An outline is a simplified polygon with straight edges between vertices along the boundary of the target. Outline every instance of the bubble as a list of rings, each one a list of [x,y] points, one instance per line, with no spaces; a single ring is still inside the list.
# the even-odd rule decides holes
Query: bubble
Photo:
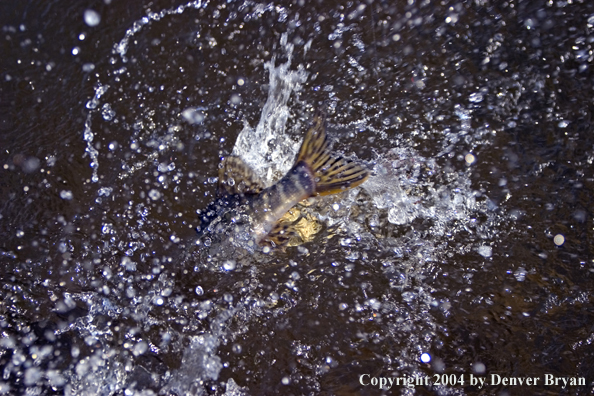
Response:
[[[237,83],[239,86],[243,86],[245,84],[245,80],[243,78],[239,78],[237,81]]]
[[[422,353],[420,357],[421,362],[425,363],[429,363],[431,360],[431,356],[429,354],[425,352],[426,353]]]
[[[555,245],[560,246],[564,244],[565,240],[564,236],[560,234],[556,234],[553,240],[555,244]]]
[[[161,193],[157,190],[155,189],[151,189],[148,194],[151,199],[153,200],[157,200],[161,197]]]
[[[101,20],[101,16],[95,11],[91,9],[88,9],[84,11],[84,20],[87,25],[91,27],[97,26],[100,22]]]

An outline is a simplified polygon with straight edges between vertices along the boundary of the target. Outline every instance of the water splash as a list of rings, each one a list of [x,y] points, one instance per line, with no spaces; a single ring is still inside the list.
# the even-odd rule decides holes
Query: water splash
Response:
[[[265,67],[269,72],[269,87],[267,100],[263,108],[260,120],[255,129],[251,128],[246,122],[242,131],[237,138],[232,154],[241,158],[268,184],[286,173],[291,167],[300,144],[294,142],[285,135],[285,127],[289,114],[289,110],[287,104],[292,93],[300,90],[301,86],[307,79],[308,74],[300,64],[297,71],[290,70],[293,55],[294,45],[287,43],[287,36],[285,32],[281,38],[281,45],[288,58],[286,62],[276,67],[274,58],[270,61],[265,63]]]

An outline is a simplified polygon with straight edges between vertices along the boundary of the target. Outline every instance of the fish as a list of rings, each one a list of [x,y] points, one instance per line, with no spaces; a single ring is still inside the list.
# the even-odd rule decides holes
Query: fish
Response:
[[[324,112],[319,111],[314,115],[313,123],[306,134],[291,169],[282,178],[272,185],[267,187],[249,166],[237,156],[226,156],[219,165],[217,199],[199,212],[199,226],[195,228],[200,236],[199,242],[209,247],[217,240],[221,249],[231,246],[239,247],[253,253],[259,247],[263,247],[266,253],[270,248],[285,247],[297,233],[296,224],[284,220],[296,205],[307,198],[335,194],[357,187],[366,181],[370,172],[359,163],[345,158],[330,149],[329,140],[326,133]]]

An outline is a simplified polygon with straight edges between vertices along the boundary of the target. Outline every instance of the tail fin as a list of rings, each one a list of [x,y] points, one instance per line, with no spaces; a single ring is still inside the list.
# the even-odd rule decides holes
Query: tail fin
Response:
[[[325,116],[322,112],[317,112],[314,118],[314,125],[310,128],[305,137],[297,157],[296,163],[303,162],[309,166],[313,173],[316,185],[315,189],[316,195],[326,195],[335,194],[348,189],[353,188],[363,183],[369,175],[368,171],[357,163],[345,159],[330,151],[329,145],[324,126]]]

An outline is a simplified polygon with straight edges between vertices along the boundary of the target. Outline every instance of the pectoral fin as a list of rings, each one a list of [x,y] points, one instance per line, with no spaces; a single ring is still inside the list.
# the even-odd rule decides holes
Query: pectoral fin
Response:
[[[266,244],[271,244],[272,247],[284,247],[288,246],[291,240],[297,237],[297,233],[295,229],[293,224],[278,222],[274,227],[268,235],[263,239],[261,243]]]
[[[282,217],[263,241],[264,243],[271,242],[277,247],[281,247],[296,246],[313,240],[315,235],[323,228],[318,220],[308,213],[305,214],[296,207],[289,211],[286,215]]]
[[[242,194],[244,195],[251,194],[257,194],[262,191],[265,187],[263,182],[245,162],[238,157],[231,156],[224,159],[221,164],[219,169],[218,192],[218,196]]]

